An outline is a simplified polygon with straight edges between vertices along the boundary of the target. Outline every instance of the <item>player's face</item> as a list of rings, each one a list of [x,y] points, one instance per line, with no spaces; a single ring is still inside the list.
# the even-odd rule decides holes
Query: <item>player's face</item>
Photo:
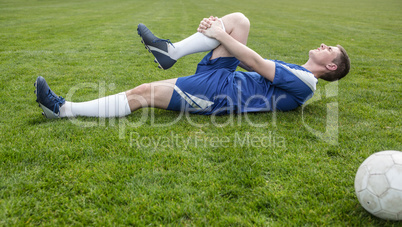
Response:
[[[340,54],[340,50],[338,47],[328,46],[324,44],[321,44],[319,48],[312,50],[310,50],[309,54],[310,58],[317,62],[319,64],[324,65],[331,64],[336,57]]]

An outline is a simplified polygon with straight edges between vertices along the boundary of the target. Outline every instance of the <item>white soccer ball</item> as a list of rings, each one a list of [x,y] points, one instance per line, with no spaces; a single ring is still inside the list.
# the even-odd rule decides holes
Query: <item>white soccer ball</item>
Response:
[[[398,151],[382,151],[373,154],[366,159],[361,165],[356,173],[355,182],[355,191],[360,204],[370,213],[380,218],[388,220],[402,220],[402,152]]]

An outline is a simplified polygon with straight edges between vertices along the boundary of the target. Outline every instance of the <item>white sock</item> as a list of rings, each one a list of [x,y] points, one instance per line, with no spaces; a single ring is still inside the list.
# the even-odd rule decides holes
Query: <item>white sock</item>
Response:
[[[64,105],[60,109],[60,117],[74,117],[78,116],[97,117],[105,118],[114,117],[122,117],[130,114],[131,112],[125,92],[117,94],[97,99],[85,102],[76,103],[74,102],[70,102],[66,101]]]
[[[179,42],[173,43],[173,47],[172,45],[168,45],[168,52],[171,58],[175,60],[177,60],[182,57],[191,54],[201,52],[211,51],[212,50],[219,46],[220,44],[216,39],[210,38],[201,33],[198,32]],[[224,32],[225,30],[224,23],[220,20],[223,27]]]

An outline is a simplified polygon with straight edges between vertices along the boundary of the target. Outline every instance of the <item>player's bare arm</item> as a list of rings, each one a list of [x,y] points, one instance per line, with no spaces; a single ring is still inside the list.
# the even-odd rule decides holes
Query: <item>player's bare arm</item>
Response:
[[[240,62],[238,66],[246,70],[246,71],[253,72],[253,69],[248,66],[242,62]]]
[[[221,24],[218,20],[204,20],[199,27],[198,31],[209,37],[213,38],[217,40],[234,56],[246,66],[248,70],[254,71],[271,81],[275,80],[274,79],[275,71],[275,63],[269,60],[266,60],[257,53],[243,44],[236,40],[222,29]]]

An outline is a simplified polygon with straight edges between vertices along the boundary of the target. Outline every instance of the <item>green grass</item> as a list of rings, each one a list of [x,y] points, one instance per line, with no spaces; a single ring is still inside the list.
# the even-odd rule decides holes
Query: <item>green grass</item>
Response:
[[[128,225],[181,225],[298,226],[305,225],[396,226],[401,223],[383,221],[367,213],[360,205],[354,193],[354,176],[361,162],[371,154],[383,150],[402,150],[402,122],[400,117],[402,103],[401,80],[402,27],[401,14],[402,2],[398,0],[342,0],[268,1],[264,0],[184,1],[114,1],[0,0],[0,225],[79,225],[83,226]],[[315,101],[294,111],[215,117],[192,115],[180,117],[180,113],[151,109],[138,111],[123,119],[100,119],[88,118],[49,120],[43,118],[35,100],[33,83],[38,75],[44,76],[54,91],[63,96],[67,95],[71,88],[79,88],[72,97],[72,101],[84,101],[130,89],[142,83],[192,74],[203,53],[182,58],[171,70],[161,71],[152,63],[153,59],[143,47],[136,33],[136,24],[143,22],[158,35],[176,41],[194,33],[200,20],[211,15],[221,16],[240,10],[250,19],[252,26],[248,45],[265,57],[301,64],[306,61],[308,50],[318,47],[322,42],[331,45],[341,44],[347,49],[352,61],[351,74],[334,86],[319,82]],[[333,133],[326,137],[324,133],[327,128],[327,106],[335,102],[337,116]]]

